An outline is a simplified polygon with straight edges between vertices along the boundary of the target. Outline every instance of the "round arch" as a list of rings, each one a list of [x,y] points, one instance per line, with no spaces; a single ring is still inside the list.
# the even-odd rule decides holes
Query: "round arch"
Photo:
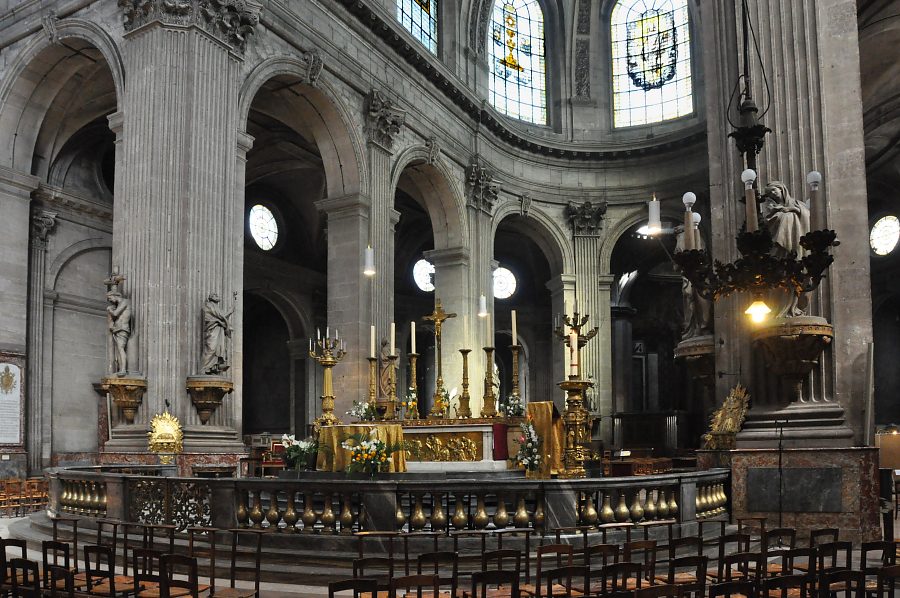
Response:
[[[339,96],[324,71],[314,87],[304,82],[308,74],[308,64],[301,59],[290,57],[271,57],[257,65],[244,80],[239,93],[239,123],[246,123],[254,100],[267,82],[278,77],[295,78],[297,83],[291,85],[300,103],[291,119],[302,121],[309,127],[321,156],[326,174],[327,197],[333,198],[358,193],[366,186],[362,144],[350,125],[354,120],[341,103],[335,100]]]
[[[395,163],[391,178],[391,189],[402,188],[413,196],[421,199],[432,223],[435,249],[445,249],[467,245],[468,236],[468,224],[465,211],[465,200],[462,192],[454,182],[453,173],[442,157],[429,161],[429,150],[424,146],[413,146],[403,151]]]
[[[611,274],[611,261],[613,251],[618,241],[629,229],[647,218],[646,208],[644,204],[641,204],[621,217],[608,232],[603,241],[600,251],[600,272],[604,274]]]
[[[85,252],[104,249],[113,251],[108,239],[99,238],[93,238],[85,239],[69,246],[59,253],[51,264],[48,270],[46,279],[48,288],[55,289],[57,285],[59,276],[66,264],[79,255]]]
[[[33,37],[19,54],[7,77],[0,85],[0,135],[6,142],[0,142],[0,164],[29,173],[34,150],[44,117],[58,92],[74,75],[71,69],[61,68],[66,58],[72,54],[72,50],[52,41],[41,32]],[[117,105],[125,90],[125,70],[120,52],[111,36],[97,24],[80,19],[63,19],[56,24],[58,40],[78,39],[89,44],[101,53],[111,73],[115,89]]]
[[[263,288],[246,288],[244,293],[264,300],[271,304],[281,316],[287,326],[290,339],[295,340],[303,337],[308,331],[312,330],[312,321],[305,309],[297,304],[288,296],[276,290]]]
[[[539,208],[532,207],[522,219],[521,232],[536,242],[548,260],[552,274],[557,275],[566,272],[574,271],[574,257],[571,246],[564,232],[555,221]],[[518,204],[511,202],[506,202],[495,211],[492,228],[492,241],[496,236],[497,230],[503,221],[511,216],[522,215]]]

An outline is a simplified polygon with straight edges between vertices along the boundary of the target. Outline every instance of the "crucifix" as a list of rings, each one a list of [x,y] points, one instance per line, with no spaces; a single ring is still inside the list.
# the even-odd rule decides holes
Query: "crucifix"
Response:
[[[423,320],[433,322],[435,329],[436,366],[437,374],[435,393],[433,397],[433,405],[432,410],[430,415],[437,416],[434,406],[439,404],[443,399],[444,385],[442,375],[442,323],[448,319],[457,317],[457,313],[449,313],[445,312],[440,299],[436,297],[434,313],[423,317]]]

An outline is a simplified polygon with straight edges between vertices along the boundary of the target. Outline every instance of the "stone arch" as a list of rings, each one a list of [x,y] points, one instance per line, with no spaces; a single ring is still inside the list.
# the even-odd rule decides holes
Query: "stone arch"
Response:
[[[414,187],[416,192],[411,194],[421,198],[432,222],[435,249],[443,249],[464,246],[468,237],[468,223],[465,211],[465,200],[462,192],[454,181],[453,173],[445,161],[440,156],[429,162],[429,150],[424,146],[413,146],[403,151],[395,163],[391,178],[391,188],[396,189],[404,182],[400,178],[405,178],[405,183]]]
[[[641,204],[627,213],[614,224],[608,231],[603,241],[600,251],[600,272],[604,274],[610,274],[612,254],[615,247],[619,239],[633,226],[647,219],[647,214],[645,204]]]
[[[84,239],[69,246],[59,253],[49,267],[47,273],[47,288],[52,289],[56,288],[58,279],[60,274],[64,268],[72,259],[85,252],[104,249],[112,251],[112,247],[108,239],[101,238],[100,237]]]
[[[26,172],[31,171],[33,153],[44,117],[59,90],[70,80],[74,73],[62,67],[66,58],[72,56],[72,50],[59,43],[54,43],[42,32],[33,37],[18,55],[6,78],[0,85],[0,135],[4,140],[0,145],[0,164]],[[117,104],[125,90],[125,70],[120,52],[112,38],[103,28],[94,23],[80,19],[65,19],[57,22],[56,29],[59,42],[75,39],[88,43],[100,52],[108,67],[114,82]]]
[[[528,225],[521,231],[534,240],[541,249],[548,261],[553,274],[574,271],[574,257],[571,246],[566,235],[557,222],[542,210],[532,206],[524,216],[522,222]],[[506,202],[495,211],[492,228],[492,242],[502,221],[511,216],[521,215],[519,204],[512,202]]]
[[[313,328],[311,317],[303,307],[297,304],[287,295],[276,290],[261,288],[247,288],[244,293],[258,297],[268,302],[279,312],[287,327],[291,340],[302,338]]]
[[[267,82],[278,77],[296,78],[297,82],[291,86],[296,91],[302,113],[296,114],[310,129],[322,158],[326,176],[327,197],[332,198],[358,193],[365,187],[365,175],[362,143],[350,124],[360,119],[359,113],[355,119],[337,99],[340,95],[323,71],[314,86],[309,83],[309,66],[304,60],[292,57],[279,56],[269,58],[257,65],[244,80],[239,93],[239,123],[246,123],[254,100]]]

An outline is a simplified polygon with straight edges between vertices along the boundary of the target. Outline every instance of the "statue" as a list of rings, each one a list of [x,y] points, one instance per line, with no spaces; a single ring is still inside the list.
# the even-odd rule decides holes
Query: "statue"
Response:
[[[682,277],[683,322],[682,331],[682,341],[693,338],[712,334],[712,302],[693,290],[692,284],[686,277]],[[677,236],[676,251],[683,251],[684,235],[684,227],[681,225],[674,228]],[[695,244],[697,249],[705,249],[705,244],[700,234],[695,230]]]
[[[798,240],[810,231],[810,215],[807,203],[792,197],[784,183],[776,181],[767,184],[762,195],[761,211],[776,248],[775,255],[779,257],[785,257],[792,253],[802,258],[805,253]],[[792,317],[804,315],[809,301],[805,294],[798,296],[791,292],[789,300],[783,301],[778,313],[778,317]]]
[[[386,398],[391,395],[392,369],[394,367],[390,355],[389,343],[386,339],[382,339],[381,344],[380,359],[379,382],[379,397]]]
[[[220,375],[230,368],[227,344],[227,339],[232,335],[228,320],[234,310],[225,313],[220,304],[220,299],[217,293],[210,293],[203,308],[203,327],[204,343],[201,361],[202,372],[207,375]]]
[[[114,355],[116,374],[123,377],[128,370],[127,355],[127,346],[132,333],[132,312],[130,300],[117,290],[110,290],[106,296],[109,303],[107,307],[108,325],[114,346]]]

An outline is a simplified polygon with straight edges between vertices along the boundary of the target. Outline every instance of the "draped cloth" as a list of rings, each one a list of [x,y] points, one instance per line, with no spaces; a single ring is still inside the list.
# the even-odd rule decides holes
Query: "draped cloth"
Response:
[[[562,461],[564,433],[564,426],[558,410],[552,401],[527,402],[527,414],[532,420],[536,431],[541,441],[541,464],[539,470],[541,478],[550,478],[551,474],[556,474],[563,468]]]
[[[368,436],[371,430],[375,430],[374,437],[390,446],[398,446],[404,441],[402,426],[398,424],[381,424],[371,423],[367,424],[325,426],[320,429],[319,442],[329,448],[318,452],[316,470],[321,471],[346,471],[351,458],[351,452],[341,447],[341,443],[350,436],[356,434],[361,434]],[[394,452],[389,461],[389,472],[406,472],[406,455],[403,449]]]

